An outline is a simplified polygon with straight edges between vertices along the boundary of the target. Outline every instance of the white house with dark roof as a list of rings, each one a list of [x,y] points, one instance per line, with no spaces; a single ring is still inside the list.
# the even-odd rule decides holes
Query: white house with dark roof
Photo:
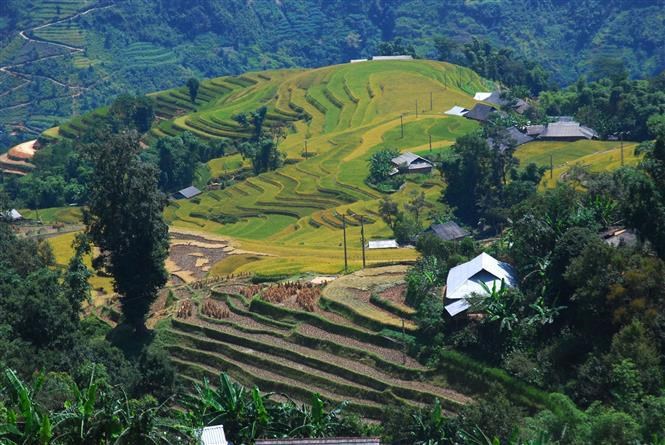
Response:
[[[503,283],[509,287],[516,287],[517,281],[515,271],[509,264],[499,261],[486,253],[482,253],[475,258],[453,268],[449,272],[446,284],[446,311],[453,317],[458,314],[465,311],[471,307],[469,298],[475,295],[482,296],[487,293],[483,285],[491,289],[494,287],[499,288]]]
[[[433,163],[422,157],[409,152],[402,154],[399,156],[392,159],[392,162],[395,167],[391,173],[392,176],[399,173],[416,174],[430,174],[433,168]]]

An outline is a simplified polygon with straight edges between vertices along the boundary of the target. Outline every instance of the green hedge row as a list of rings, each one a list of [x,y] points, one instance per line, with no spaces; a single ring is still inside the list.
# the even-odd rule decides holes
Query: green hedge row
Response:
[[[344,79],[343,87],[345,92],[349,98],[353,103],[358,104],[360,100],[351,90],[346,81],[346,79]]]
[[[328,111],[328,109],[316,99],[307,92],[305,96],[306,101],[310,104],[320,112],[325,115]]]
[[[326,87],[324,87],[323,92],[324,96],[336,107],[340,109],[344,107],[344,103],[340,100]]]

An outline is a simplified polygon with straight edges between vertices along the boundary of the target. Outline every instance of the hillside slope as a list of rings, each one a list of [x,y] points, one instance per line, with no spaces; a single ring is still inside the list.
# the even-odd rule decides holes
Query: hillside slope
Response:
[[[625,0],[575,2],[568,0],[542,2],[500,0],[476,2],[442,2],[434,0],[373,0],[349,1],[295,0],[277,2],[270,0],[192,0],[184,7],[181,1],[89,0],[32,1],[27,7],[22,1],[4,1],[0,20],[0,124],[13,124],[28,132],[47,128],[54,120],[109,103],[113,96],[126,91],[143,93],[176,86],[192,75],[204,77],[294,66],[313,67],[343,62],[351,58],[372,55],[381,41],[400,37],[414,43],[421,56],[434,57],[434,36],[445,36],[455,41],[466,42],[475,37],[492,41],[540,62],[562,83],[571,82],[580,73],[592,71],[605,60],[623,60],[633,74],[647,76],[665,68],[665,45],[662,34],[665,18],[660,0],[629,1]]]

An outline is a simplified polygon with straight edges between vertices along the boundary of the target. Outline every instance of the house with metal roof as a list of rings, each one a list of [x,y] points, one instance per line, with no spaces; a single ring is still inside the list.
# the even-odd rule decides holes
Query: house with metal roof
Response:
[[[510,139],[512,139],[516,147],[525,144],[534,140],[534,138],[522,132],[515,127],[511,127],[506,129],[507,132]],[[507,148],[506,144],[501,143],[497,146],[494,142],[493,138],[488,138],[487,140],[489,147],[495,149],[499,149],[502,153]]]
[[[460,117],[464,117],[469,111],[469,110],[463,107],[459,106],[453,106],[452,108],[444,112],[444,114],[454,116]]]
[[[589,140],[598,138],[598,134],[594,130],[584,126],[577,122],[576,121],[559,121],[548,124],[545,130],[540,135],[539,140],[558,141],[574,141],[586,139]]]
[[[429,233],[444,241],[455,241],[460,240],[469,236],[470,234],[468,231],[461,227],[454,221],[450,221],[442,224],[432,224],[428,229],[422,232],[426,234]]]
[[[517,283],[516,273],[511,265],[497,260],[484,252],[468,262],[458,265],[449,271],[446,284],[446,311],[453,317],[458,314],[465,311],[471,307],[470,298],[474,296],[482,296],[487,293],[483,285],[491,289],[494,287],[498,288],[502,286],[515,287]]]
[[[400,155],[392,159],[392,162],[395,167],[391,174],[394,175],[399,173],[416,174],[430,174],[433,168],[433,163],[422,157],[409,152]]]
[[[0,212],[0,219],[10,222],[15,222],[19,221],[23,219],[23,217],[16,209],[12,209],[4,212]]]
[[[204,445],[231,445],[226,439],[223,426],[219,425],[217,426],[212,426],[206,427],[201,430],[200,437],[200,442]]]
[[[367,242],[367,247],[369,250],[390,249],[394,249],[399,248],[397,241],[393,239],[389,240],[375,240]]]
[[[465,114],[466,118],[474,120],[481,122],[485,122],[489,120],[490,116],[497,111],[496,107],[485,104],[479,103],[474,106],[469,112]]]
[[[199,189],[193,186],[190,186],[175,193],[174,195],[175,199],[190,199],[202,193]]]
[[[413,56],[409,55],[394,55],[390,56],[375,56],[371,59],[374,61],[386,61],[399,60],[404,61],[413,60]]]
[[[380,438],[326,438],[322,439],[260,439],[256,441],[256,445],[381,445]]]

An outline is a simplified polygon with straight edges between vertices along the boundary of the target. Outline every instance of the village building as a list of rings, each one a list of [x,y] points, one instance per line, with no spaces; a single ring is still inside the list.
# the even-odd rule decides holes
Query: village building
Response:
[[[400,173],[413,174],[430,174],[433,168],[433,163],[422,157],[409,152],[402,154],[399,156],[392,159],[392,163],[395,167],[391,173],[392,176]]]
[[[393,240],[376,240],[367,242],[367,247],[369,250],[392,249],[400,248],[396,240],[392,239]]]
[[[465,238],[471,235],[466,229],[460,227],[456,222],[450,221],[442,224],[432,224],[428,229],[423,232],[423,234],[431,234],[443,241],[457,241]]]
[[[202,445],[233,445],[229,442],[227,442],[225,435],[224,428],[221,424],[217,426],[212,426],[206,427],[201,430],[200,437],[200,441]]]
[[[391,56],[375,56],[371,59],[374,61],[385,61],[400,60],[404,61],[413,60],[413,56],[409,55],[395,55]]]
[[[515,127],[511,127],[506,129],[509,137],[514,143],[516,147],[533,141],[534,138],[522,132]],[[487,142],[490,148],[497,149],[502,152],[508,148],[507,145],[502,143],[497,146],[492,138],[488,138]]]
[[[584,126],[574,121],[562,120],[548,124],[544,131],[537,137],[541,140],[550,141],[564,141],[573,142],[571,141],[598,139],[598,135],[594,130]]]
[[[446,284],[446,304],[445,309],[451,317],[458,315],[471,307],[470,297],[477,296],[482,297],[487,293],[483,285],[491,289],[503,286],[514,287],[518,284],[514,269],[509,264],[499,261],[484,252],[469,262],[458,265],[449,271]]]
[[[469,110],[463,107],[459,106],[453,106],[452,108],[444,112],[444,114],[454,116],[460,117],[464,117],[469,111]]]
[[[23,219],[23,217],[16,209],[13,209],[0,213],[0,219],[10,222],[17,222]]]
[[[537,138],[538,137],[545,131],[546,127],[545,125],[528,125],[530,126],[526,126],[525,130],[527,135],[533,138]]]
[[[322,439],[258,439],[255,443],[258,445],[381,445],[380,438],[326,438]]]
[[[190,186],[175,193],[174,196],[175,199],[190,199],[201,194],[203,192],[197,188],[193,186]]]
[[[465,117],[469,119],[474,120],[481,122],[487,122],[492,114],[497,112],[497,109],[493,106],[485,104],[476,104],[470,111],[465,114]]]

